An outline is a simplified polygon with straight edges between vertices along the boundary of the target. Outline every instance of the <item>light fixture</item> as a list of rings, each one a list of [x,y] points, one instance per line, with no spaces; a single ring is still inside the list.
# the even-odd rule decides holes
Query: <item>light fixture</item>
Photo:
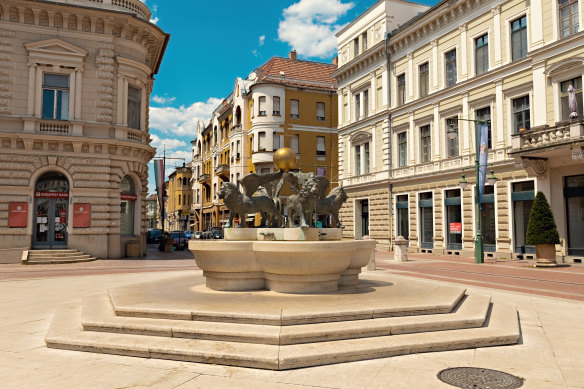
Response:
[[[450,127],[447,132],[447,135],[449,140],[453,140],[457,138],[458,134],[457,135],[457,131],[452,124]]]
[[[459,182],[459,187],[464,190],[467,186],[468,183],[467,182],[466,178],[464,174],[462,174],[461,179]]]
[[[488,184],[490,185],[494,185],[497,181],[497,177],[494,175],[494,171],[492,170],[490,170],[490,174],[488,175],[486,179]]]
[[[187,169],[186,165],[185,167],[185,162],[183,162],[182,168],[182,172],[185,173],[186,173]]]

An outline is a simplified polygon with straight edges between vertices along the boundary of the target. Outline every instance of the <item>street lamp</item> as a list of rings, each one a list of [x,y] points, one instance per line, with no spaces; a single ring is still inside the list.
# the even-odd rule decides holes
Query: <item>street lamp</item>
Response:
[[[479,157],[480,149],[478,126],[475,125],[475,141],[476,145],[475,160],[474,166],[476,179],[475,184],[475,225],[476,229],[475,242],[475,263],[484,263],[484,248],[482,231],[481,226],[481,212],[480,189],[479,179],[481,167],[487,167],[484,165],[480,165]],[[497,180],[493,170],[490,170],[490,173],[486,180],[489,185],[494,185]],[[452,124],[447,132],[447,134],[449,139],[455,139],[457,135],[457,132]],[[459,183],[459,187],[464,190],[467,186],[465,174],[463,174]],[[479,123],[489,123],[490,121],[463,119],[457,119]]]

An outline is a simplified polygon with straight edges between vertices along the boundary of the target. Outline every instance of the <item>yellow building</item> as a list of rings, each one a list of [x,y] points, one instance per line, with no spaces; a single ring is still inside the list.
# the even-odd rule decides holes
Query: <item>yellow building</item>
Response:
[[[165,230],[168,231],[178,230],[185,231],[189,229],[190,219],[190,211],[193,198],[193,192],[191,180],[192,175],[191,164],[190,162],[182,167],[178,167],[170,174],[165,186],[168,198],[165,205]]]
[[[576,1],[563,2],[540,0],[526,1],[442,2],[393,31],[381,28],[379,43],[361,52],[353,59],[343,63],[335,74],[339,82],[339,99],[346,105],[356,102],[357,85],[366,81],[378,79],[375,58],[390,69],[388,83],[382,83],[381,95],[388,95],[389,102],[384,111],[387,125],[383,129],[383,159],[388,176],[368,181],[386,189],[389,200],[376,211],[384,207],[387,230],[377,231],[379,237],[390,244],[398,234],[409,238],[409,251],[472,255],[476,233],[475,218],[480,217],[486,257],[527,259],[534,256],[534,248],[525,243],[526,224],[536,191],[543,191],[551,204],[562,241],[556,248],[558,260],[579,262],[584,258],[584,187],[582,100],[582,76],[584,72],[584,35],[578,31],[583,19]],[[353,129],[366,119],[345,114],[347,119],[340,127],[341,168],[343,181],[355,199],[367,195],[355,172],[355,139],[360,139]],[[498,179],[494,185],[486,185],[479,216],[474,209],[474,163],[476,152],[476,120],[488,122],[488,164]],[[340,53],[361,40],[368,27],[354,21],[338,35]],[[353,227],[361,222],[355,201],[349,201],[343,211],[345,216],[354,220]],[[571,111],[568,106],[568,88],[572,85],[578,105],[577,119],[570,119]],[[395,0],[379,2],[357,20],[364,20],[379,4],[401,3]],[[463,172],[469,184],[465,189],[458,186]],[[363,77],[354,71],[364,68]],[[375,37],[376,27],[370,23]]]
[[[237,78],[232,92],[215,111],[212,118],[204,128],[199,127],[196,139],[193,143],[193,171],[197,179],[193,187],[195,200],[193,206],[195,230],[207,230],[214,225],[220,227],[228,218],[228,211],[214,195],[224,182],[235,182],[250,172],[265,173],[274,171],[273,152],[282,147],[290,147],[296,152],[298,168],[303,172],[326,176],[334,185],[338,181],[337,172],[338,153],[336,128],[337,118],[336,80],[330,76],[336,69],[336,65],[300,60],[296,59],[296,52],[292,51],[288,58],[274,57],[253,72],[245,79]]]

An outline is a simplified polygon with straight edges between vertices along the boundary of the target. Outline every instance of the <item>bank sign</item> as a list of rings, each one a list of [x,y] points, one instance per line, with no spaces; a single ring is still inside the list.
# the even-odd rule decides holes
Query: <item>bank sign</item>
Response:
[[[40,191],[36,191],[35,193],[35,197],[38,198],[56,198],[65,199],[69,198],[69,193],[67,192],[56,192]]]

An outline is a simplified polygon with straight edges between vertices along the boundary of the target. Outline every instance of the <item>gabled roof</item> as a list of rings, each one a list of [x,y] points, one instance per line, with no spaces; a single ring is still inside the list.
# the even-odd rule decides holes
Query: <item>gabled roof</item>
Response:
[[[337,65],[308,61],[278,57],[274,57],[267,62],[255,71],[257,78],[256,84],[265,83],[272,83],[281,84],[294,87],[316,89],[331,91],[336,91],[338,85],[336,79],[332,77],[332,73],[337,69]]]

